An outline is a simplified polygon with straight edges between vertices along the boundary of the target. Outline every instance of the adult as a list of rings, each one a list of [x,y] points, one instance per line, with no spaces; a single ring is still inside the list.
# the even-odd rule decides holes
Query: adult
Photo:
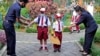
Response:
[[[89,53],[90,55],[92,42],[93,41],[95,33],[96,33],[98,26],[95,21],[94,19],[89,12],[88,12],[81,7],[79,6],[77,6],[74,8],[76,12],[80,15],[80,18],[78,22],[72,25],[73,26],[78,25],[82,23],[84,24],[86,30],[85,31],[85,39],[83,47],[83,50],[80,50],[84,53],[81,53],[85,56],[87,56]]]
[[[87,4],[87,10],[93,17],[94,9],[93,2],[90,2],[88,6]]]
[[[15,49],[16,45],[16,35],[15,31],[14,24],[16,21],[16,20],[22,23],[27,24],[25,21],[25,23],[21,21],[23,20],[20,20],[20,13],[21,7],[25,7],[25,5],[27,2],[27,0],[18,0],[18,2],[17,2],[12,5],[11,6],[8,11],[5,17],[5,19],[3,23],[3,26],[6,34],[7,42],[7,55],[12,56],[16,56],[16,51],[15,53],[16,49],[15,51],[16,47]]]

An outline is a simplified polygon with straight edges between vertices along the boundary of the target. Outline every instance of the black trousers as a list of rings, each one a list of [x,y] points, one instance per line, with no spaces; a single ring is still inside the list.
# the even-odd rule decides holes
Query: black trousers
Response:
[[[16,36],[14,26],[14,24],[10,22],[6,21],[5,22],[4,20],[3,25],[5,31],[7,42],[7,53],[8,55],[12,55],[16,54],[15,51],[16,40]]]
[[[98,29],[94,30],[94,31],[90,33],[86,33],[85,31],[85,39],[83,47],[84,51],[88,53],[89,55],[91,52],[91,48],[94,37],[97,30]]]

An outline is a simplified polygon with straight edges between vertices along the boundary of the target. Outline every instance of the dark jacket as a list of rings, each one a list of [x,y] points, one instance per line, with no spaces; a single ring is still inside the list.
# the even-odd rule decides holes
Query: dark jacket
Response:
[[[86,29],[86,33],[90,33],[97,29],[98,27],[98,26],[95,21],[94,19],[89,12],[85,11],[84,10],[80,16],[80,17],[79,21],[75,24],[78,25],[82,23],[84,24]]]

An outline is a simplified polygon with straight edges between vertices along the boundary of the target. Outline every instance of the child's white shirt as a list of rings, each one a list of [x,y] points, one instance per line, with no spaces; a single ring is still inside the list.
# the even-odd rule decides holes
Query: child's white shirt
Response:
[[[62,21],[60,21],[60,31],[59,30],[59,25],[58,21],[55,21],[53,24],[53,29],[58,32],[60,32],[64,31],[63,30],[64,25]]]
[[[48,17],[46,18],[47,17],[43,14],[40,15],[40,20],[38,26],[50,26],[51,24],[51,23]],[[35,18],[34,21],[34,22],[38,23],[39,17],[39,16]],[[43,25],[41,25],[42,19],[42,15],[44,19],[43,20]],[[46,23],[46,19],[47,20],[48,20],[46,25],[45,21]]]

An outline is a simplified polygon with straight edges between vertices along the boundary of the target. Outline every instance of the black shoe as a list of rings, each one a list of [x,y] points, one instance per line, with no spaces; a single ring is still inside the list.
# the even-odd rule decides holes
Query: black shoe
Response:
[[[48,48],[46,47],[45,48],[45,49],[48,53]]]
[[[72,31],[68,34],[72,34],[73,32]]]
[[[39,50],[40,51],[44,48],[42,47],[40,47]]]
[[[15,54],[11,54],[13,55],[7,55],[10,56],[18,56]]]
[[[80,31],[79,29],[77,33],[80,33]]]
[[[57,52],[57,49],[54,49],[54,52]]]
[[[59,50],[58,48],[58,52],[61,52],[60,48]]]

